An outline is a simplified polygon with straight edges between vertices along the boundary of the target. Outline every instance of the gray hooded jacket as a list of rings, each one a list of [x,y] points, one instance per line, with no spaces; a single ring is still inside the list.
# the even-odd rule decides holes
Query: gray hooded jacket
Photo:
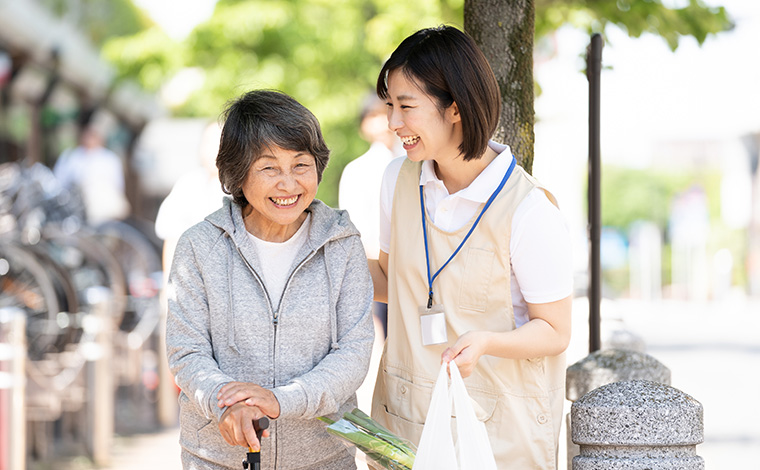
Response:
[[[270,426],[271,436],[262,441],[262,469],[298,469],[331,467],[328,462],[344,461],[353,466],[352,452],[336,438],[329,435],[317,417],[327,415],[336,418],[356,406],[356,391],[367,373],[374,335],[371,313],[373,291],[364,251],[357,231],[344,211],[336,211],[316,199],[308,208],[313,218],[307,241],[297,255],[276,312],[260,275],[260,261],[243,223],[241,208],[226,197],[223,207],[183,234],[176,249],[168,287],[167,352],[170,368],[181,391],[179,399],[181,431],[180,440],[185,460],[202,461],[207,468],[240,468],[247,449],[227,444],[218,431],[218,422],[225,409],[217,406],[217,394],[223,385],[231,381],[252,382],[272,390],[280,404],[281,414]]]

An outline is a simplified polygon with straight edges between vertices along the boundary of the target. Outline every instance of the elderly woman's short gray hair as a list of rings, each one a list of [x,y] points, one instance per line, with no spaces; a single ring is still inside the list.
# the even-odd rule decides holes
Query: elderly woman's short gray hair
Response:
[[[284,149],[309,153],[314,157],[319,181],[328,162],[330,152],[323,138],[318,120],[310,111],[293,98],[281,92],[270,90],[255,90],[246,93],[229,104],[223,114],[224,122],[219,151],[216,162],[222,187],[227,194],[231,194],[235,202],[244,207],[248,204],[242,190],[243,183],[251,166],[263,153],[266,148],[273,145]]]

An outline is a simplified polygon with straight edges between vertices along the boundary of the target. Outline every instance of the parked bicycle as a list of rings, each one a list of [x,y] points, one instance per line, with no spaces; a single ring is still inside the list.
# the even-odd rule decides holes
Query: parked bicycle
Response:
[[[83,370],[93,354],[93,340],[99,327],[113,328],[114,393],[125,405],[116,408],[131,410],[119,420],[145,421],[145,415],[130,412],[154,392],[146,378],[155,367],[157,342],[155,333],[159,318],[160,258],[157,251],[137,229],[124,222],[112,221],[93,228],[86,223],[81,198],[61,188],[48,168],[38,164],[29,167],[15,163],[0,164],[0,307],[19,308],[26,313],[27,359],[27,419],[31,437],[30,454],[44,461],[51,451],[51,440],[79,441],[85,432],[79,423],[87,420],[77,417],[86,412],[84,405],[88,384]],[[92,320],[93,309],[103,300],[103,292],[107,292],[109,326]]]

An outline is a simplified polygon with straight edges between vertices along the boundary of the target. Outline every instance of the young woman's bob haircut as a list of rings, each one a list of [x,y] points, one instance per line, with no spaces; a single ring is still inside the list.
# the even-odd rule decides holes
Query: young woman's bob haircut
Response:
[[[379,75],[376,88],[378,97],[389,100],[387,84],[389,74],[397,70],[402,71],[407,78],[418,84],[423,92],[435,99],[441,112],[456,102],[460,113],[463,133],[463,141],[459,149],[465,161],[480,158],[484,153],[491,138],[497,127],[501,109],[501,99],[497,82],[489,63],[472,38],[454,27],[442,26],[420,30],[406,38],[396,49],[384,65]]]
[[[290,96],[280,92],[271,90],[253,90],[230,102],[223,114],[224,124],[222,130],[220,146],[216,162],[223,191],[231,195],[236,203],[245,207],[248,203],[241,189],[251,166],[272,145],[288,150],[308,153],[314,157],[319,182],[328,162],[330,152],[324,140],[318,120],[310,111]]]

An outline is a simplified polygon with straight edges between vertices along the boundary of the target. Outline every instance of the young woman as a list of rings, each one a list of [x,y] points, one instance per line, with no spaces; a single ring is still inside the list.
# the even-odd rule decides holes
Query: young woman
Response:
[[[358,233],[345,212],[333,210],[314,197],[329,156],[317,119],[293,98],[275,91],[255,90],[235,100],[227,110],[217,160],[222,188],[233,197],[224,199],[224,206],[184,233],[178,243],[171,270],[166,340],[169,365],[179,387],[182,462],[185,469],[239,469],[247,446],[261,451],[262,469],[355,469],[354,452],[326,432],[324,425],[315,418],[328,414],[337,419],[356,406],[356,391],[366,375],[374,336],[371,313],[372,287],[364,250]],[[260,445],[252,422],[266,415],[273,420]]]
[[[379,260],[371,263],[376,300],[388,302],[388,336],[376,384],[372,414],[380,422],[407,439],[418,442],[441,361],[455,361],[461,371],[479,418],[486,424],[498,468],[556,469],[557,446],[563,406],[565,368],[564,351],[569,344],[572,282],[570,243],[567,228],[551,194],[517,164],[508,147],[489,140],[499,120],[500,100],[497,83],[488,62],[470,37],[452,26],[417,31],[401,43],[382,68],[377,83],[377,94],[387,102],[389,126],[401,139],[408,156],[394,160],[385,171],[381,195],[381,234]]]

